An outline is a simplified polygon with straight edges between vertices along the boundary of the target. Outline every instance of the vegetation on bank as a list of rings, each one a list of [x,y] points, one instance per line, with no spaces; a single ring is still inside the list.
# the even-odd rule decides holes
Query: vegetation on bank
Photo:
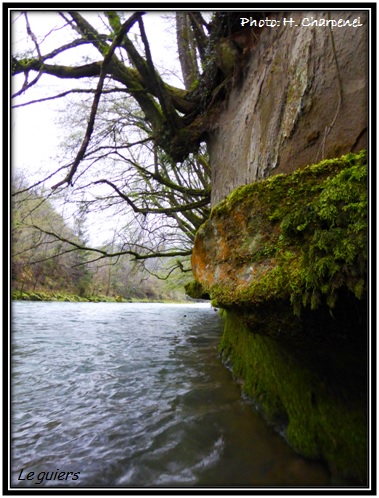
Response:
[[[129,254],[106,258],[101,256],[103,250],[117,253],[120,248],[115,240],[116,236],[128,237],[128,233],[114,234],[114,239],[99,247],[99,254],[94,254],[89,251],[77,249],[71,245],[56,238],[51,231],[60,232],[62,239],[70,239],[80,246],[84,245],[89,238],[86,211],[75,213],[68,222],[58,211],[55,205],[49,201],[48,194],[41,190],[29,189],[12,198],[12,298],[27,300],[92,301],[127,302],[134,301],[185,301],[186,297],[183,287],[188,280],[187,274],[180,271],[175,267],[185,263],[181,258],[169,258],[165,260],[147,261],[143,264],[137,264]],[[23,178],[15,176],[13,180],[13,188],[20,192],[27,187]],[[133,232],[134,237],[139,235]]]
[[[120,296],[91,295],[85,297],[74,294],[58,293],[32,292],[18,291],[12,291],[12,300],[33,301],[46,301],[69,302],[95,302],[93,303],[102,302],[135,303],[181,303],[188,302],[189,298],[177,299],[161,298],[163,299],[131,298],[127,299]]]

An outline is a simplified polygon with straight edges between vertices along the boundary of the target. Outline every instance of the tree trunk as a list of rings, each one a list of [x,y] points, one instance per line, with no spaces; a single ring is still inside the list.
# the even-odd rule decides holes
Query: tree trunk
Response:
[[[199,77],[199,71],[196,58],[196,48],[194,35],[191,29],[189,17],[187,13],[176,12],[176,25],[177,39],[179,59],[184,80],[185,87],[188,91],[194,83]]]

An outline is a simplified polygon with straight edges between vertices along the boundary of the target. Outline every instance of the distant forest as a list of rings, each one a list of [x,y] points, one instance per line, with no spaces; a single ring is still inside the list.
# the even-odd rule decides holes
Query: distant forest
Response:
[[[48,195],[36,189],[28,189],[25,181],[21,177],[13,178],[12,189],[18,193],[12,200],[12,263],[12,295],[14,299],[25,299],[38,300],[49,299],[72,300],[108,300],[125,301],[132,300],[165,301],[181,301],[187,299],[183,286],[191,279],[190,275],[178,271],[178,260],[147,260],[142,263],[133,260],[132,256],[124,254],[112,257],[103,257],[103,252],[116,254],[122,250],[112,243],[97,248],[99,252],[80,250],[88,241],[85,213],[75,214],[69,224],[48,199]],[[64,240],[70,240],[70,244]]]

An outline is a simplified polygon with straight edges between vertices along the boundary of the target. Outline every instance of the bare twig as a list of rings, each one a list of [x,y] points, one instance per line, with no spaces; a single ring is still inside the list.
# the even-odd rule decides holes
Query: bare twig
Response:
[[[66,183],[72,185],[72,180],[80,163],[84,156],[93,132],[96,115],[103,88],[105,78],[107,73],[107,69],[112,59],[116,47],[120,44],[122,39],[126,32],[130,29],[140,16],[140,13],[135,13],[124,23],[105,56],[102,65],[99,80],[96,90],[86,131],[83,141],[68,175],[65,179],[52,186],[53,190]]]
[[[73,93],[95,93],[97,89],[73,89],[66,91],[56,95],[35,100],[20,104],[13,105],[12,108],[24,107],[28,105],[44,102],[61,98]],[[117,88],[115,89],[103,90],[101,94],[120,93],[118,92],[128,93],[126,89]]]
[[[152,252],[145,254],[137,253],[136,251],[128,250],[124,250],[113,253],[108,253],[107,251],[97,248],[86,247],[86,246],[65,238],[61,236],[56,233],[43,229],[36,225],[30,225],[34,228],[48,235],[55,237],[56,239],[66,243],[72,246],[78,250],[92,252],[100,254],[100,259],[105,258],[110,258],[119,256],[124,255],[131,255],[136,260],[143,260],[153,258],[165,257],[169,257],[188,256],[192,254],[192,250],[170,250],[166,252],[156,252],[147,248],[143,248]]]

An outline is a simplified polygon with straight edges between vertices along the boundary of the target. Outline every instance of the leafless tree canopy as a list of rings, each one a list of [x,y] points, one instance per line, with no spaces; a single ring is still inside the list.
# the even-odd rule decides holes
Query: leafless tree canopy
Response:
[[[52,33],[36,33],[29,12],[17,12],[17,22],[22,23],[33,48],[28,54],[13,53],[11,63],[12,75],[23,75],[23,84],[14,93],[13,98],[24,96],[32,87],[36,88],[45,75],[72,82],[71,89],[21,104],[26,105],[59,98],[76,97],[69,107],[70,114],[65,118],[76,139],[67,145],[69,161],[49,176],[57,179],[51,189],[58,194],[68,187],[72,196],[79,195],[81,204],[86,210],[101,211],[111,208],[119,213],[128,212],[133,214],[136,227],[144,233],[138,247],[125,240],[121,252],[133,255],[137,259],[147,259],[158,256],[190,256],[195,232],[208,217],[211,191],[210,170],[207,158],[206,139],[214,104],[222,95],[223,83],[228,77],[221,68],[215,55],[218,41],[229,36],[235,19],[240,14],[217,13],[208,23],[200,12],[179,12],[171,16],[176,24],[176,41],[184,88],[175,87],[167,82],[154,63],[142,11],[133,13],[109,11],[99,13],[100,25],[84,13],[73,10],[66,12],[57,12],[57,24],[54,31],[64,32],[68,41],[45,53],[43,41]],[[86,47],[96,50],[97,56],[78,64],[75,52]],[[59,64],[58,58],[66,54],[72,54],[73,63],[69,65]],[[78,243],[55,233],[61,241],[82,250]],[[109,251],[91,248],[102,256],[109,256]]]

